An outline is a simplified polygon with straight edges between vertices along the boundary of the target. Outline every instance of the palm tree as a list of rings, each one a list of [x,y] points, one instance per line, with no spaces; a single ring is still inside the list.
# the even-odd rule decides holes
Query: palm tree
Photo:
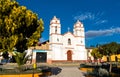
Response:
[[[13,55],[15,59],[16,63],[17,61],[19,71],[22,71],[21,66],[25,64],[28,59],[29,56],[26,56],[26,52],[21,53],[19,52],[14,52],[14,55]]]

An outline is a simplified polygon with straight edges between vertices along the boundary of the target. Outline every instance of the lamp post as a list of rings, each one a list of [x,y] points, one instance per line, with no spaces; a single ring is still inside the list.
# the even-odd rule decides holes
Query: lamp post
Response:
[[[34,77],[34,71],[36,68],[36,63],[34,61],[33,66],[33,73],[32,77]],[[36,42],[34,40],[33,44],[34,48],[32,51],[32,60],[33,58],[33,50],[35,50]]]

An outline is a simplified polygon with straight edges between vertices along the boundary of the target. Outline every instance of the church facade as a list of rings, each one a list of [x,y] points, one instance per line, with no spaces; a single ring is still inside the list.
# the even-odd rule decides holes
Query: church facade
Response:
[[[50,44],[50,49],[52,52],[52,60],[55,61],[73,61],[86,60],[87,58],[87,53],[85,47],[85,39],[84,28],[83,24],[79,21],[76,22],[73,27],[74,27],[73,29],[73,33],[72,33],[68,31],[67,33],[61,34],[61,27],[60,20],[54,16],[52,20],[50,22],[50,30],[49,34],[50,34],[49,40]]]
[[[67,61],[71,62],[78,61],[86,61],[87,59],[87,51],[85,47],[85,33],[83,24],[78,20],[73,26],[73,33],[68,30],[68,32],[63,34],[61,34],[61,28],[63,28],[64,26],[61,27],[61,24],[59,19],[58,19],[55,15],[51,21],[50,20],[49,33],[49,44],[46,45],[50,46],[47,48],[50,48],[46,50],[45,48],[45,51],[43,47],[43,49],[40,49],[36,50],[38,49],[33,50],[33,54],[32,58],[33,63],[37,61],[39,59],[36,59],[36,58],[41,56],[36,53],[40,53],[38,54],[42,53],[45,53],[44,56],[43,55],[44,54],[41,54],[41,55],[42,58],[43,56],[45,60],[46,58],[46,62],[50,63],[53,62],[63,62]]]

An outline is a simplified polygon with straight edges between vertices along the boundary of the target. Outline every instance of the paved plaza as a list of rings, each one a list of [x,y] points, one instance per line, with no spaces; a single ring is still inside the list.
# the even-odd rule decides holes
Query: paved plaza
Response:
[[[69,67],[65,66],[67,67],[58,67],[62,69],[60,73],[56,75],[48,76],[49,77],[84,77],[82,73],[83,72],[79,70],[78,67],[72,66],[74,67]]]

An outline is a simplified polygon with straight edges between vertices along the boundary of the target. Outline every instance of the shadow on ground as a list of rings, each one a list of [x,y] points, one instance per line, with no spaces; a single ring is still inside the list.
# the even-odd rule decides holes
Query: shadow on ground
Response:
[[[39,76],[41,77],[49,77],[47,76],[55,75],[59,74],[62,70],[61,68],[55,67],[47,67],[43,69],[42,68],[42,72],[43,74]]]

